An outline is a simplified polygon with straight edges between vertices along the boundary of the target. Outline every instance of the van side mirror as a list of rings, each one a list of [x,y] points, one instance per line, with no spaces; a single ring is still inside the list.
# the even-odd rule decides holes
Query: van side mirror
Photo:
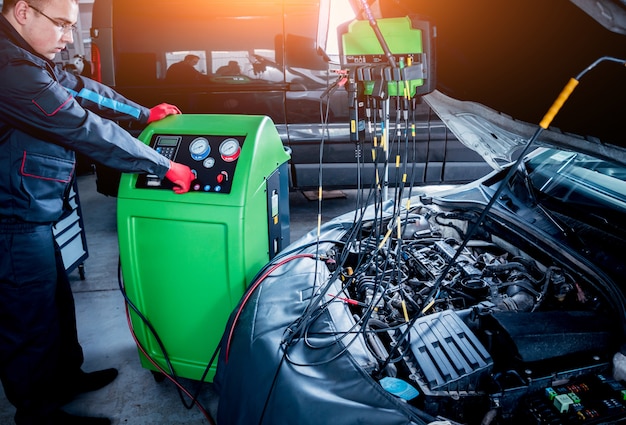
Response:
[[[276,42],[277,62],[290,68],[304,68],[314,70],[324,70],[328,68],[328,64],[319,53],[314,39],[298,35],[291,34],[287,34],[284,43],[284,50],[286,58],[283,58],[280,52],[283,52],[282,46],[283,36],[276,36]]]

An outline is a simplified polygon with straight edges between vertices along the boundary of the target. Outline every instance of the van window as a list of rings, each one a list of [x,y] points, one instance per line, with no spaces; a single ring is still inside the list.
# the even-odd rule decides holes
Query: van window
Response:
[[[357,18],[350,0],[322,0],[320,4],[319,29],[317,33],[317,43],[319,47],[330,61],[336,63],[340,63],[340,56],[338,39],[337,34],[338,28],[346,23]]]
[[[183,51],[165,52],[166,69],[170,69],[168,68],[175,63],[184,61],[185,57],[189,55],[198,56],[198,61],[194,68],[202,74],[207,75],[207,68],[206,51],[200,51],[196,50],[194,51]],[[158,76],[162,78],[162,76]]]
[[[200,59],[193,67],[208,79],[205,83],[215,82],[252,83],[285,83],[283,64],[277,63],[276,58],[283,55],[283,8],[280,3],[247,1],[241,2],[214,1],[210,2],[198,0],[159,2],[145,0],[115,1],[113,10],[114,32],[114,50],[116,58],[116,85],[130,85],[152,83],[165,80],[168,68],[189,54],[197,55]],[[191,79],[187,84],[197,83]]]

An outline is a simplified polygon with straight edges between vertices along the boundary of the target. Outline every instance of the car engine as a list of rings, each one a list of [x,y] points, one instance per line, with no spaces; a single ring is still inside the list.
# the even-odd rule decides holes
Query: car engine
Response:
[[[466,424],[531,424],[614,423],[626,418],[626,386],[614,376],[614,356],[619,353],[622,330],[602,289],[572,266],[561,262],[558,256],[498,220],[486,219],[461,247],[468,230],[479,214],[462,210],[443,211],[434,205],[421,205],[393,218],[364,222],[357,237],[352,231],[328,252],[329,267],[341,283],[337,294],[327,294],[346,305],[377,365],[369,372],[388,391],[415,407],[435,417]]]

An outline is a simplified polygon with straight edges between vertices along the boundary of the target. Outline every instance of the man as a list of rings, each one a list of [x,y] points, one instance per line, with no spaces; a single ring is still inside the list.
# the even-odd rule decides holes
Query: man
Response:
[[[215,73],[217,75],[228,76],[232,76],[241,75],[241,70],[239,65],[237,61],[232,60],[230,61],[229,61],[227,65],[222,66],[217,69]]]
[[[132,102],[105,86],[83,77],[55,68],[52,59],[73,40],[73,30],[79,14],[78,0],[4,0],[0,22],[0,377],[8,399],[16,407],[15,422],[19,425],[81,424],[86,425],[109,424],[109,419],[72,416],[59,408],[80,392],[97,390],[115,379],[118,370],[110,369],[90,373],[82,372],[83,353],[77,337],[73,296],[52,231],[52,225],[61,218],[74,175],[74,150],[121,172],[151,173],[174,181],[176,193],[187,192],[194,176],[189,167],[170,161],[131,136],[112,120],[148,123],[180,112],[174,105],[162,104],[149,109]]]
[[[200,82],[199,81],[205,76],[195,68],[199,61],[199,56],[191,54],[184,56],[184,60],[173,64],[169,67],[166,73],[166,82],[173,84],[187,84]]]

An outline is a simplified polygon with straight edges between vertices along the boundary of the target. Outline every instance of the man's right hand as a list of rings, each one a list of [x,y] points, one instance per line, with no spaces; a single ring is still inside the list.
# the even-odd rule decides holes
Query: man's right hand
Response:
[[[169,104],[165,103],[160,104],[155,106],[150,109],[149,117],[147,122],[148,124],[152,122],[160,120],[170,115],[180,114],[182,113],[179,108],[174,105]]]
[[[188,192],[190,188],[191,183],[196,177],[195,175],[188,166],[172,161],[170,161],[170,168],[164,176],[174,184],[174,188],[173,189],[175,193],[180,194]]]

